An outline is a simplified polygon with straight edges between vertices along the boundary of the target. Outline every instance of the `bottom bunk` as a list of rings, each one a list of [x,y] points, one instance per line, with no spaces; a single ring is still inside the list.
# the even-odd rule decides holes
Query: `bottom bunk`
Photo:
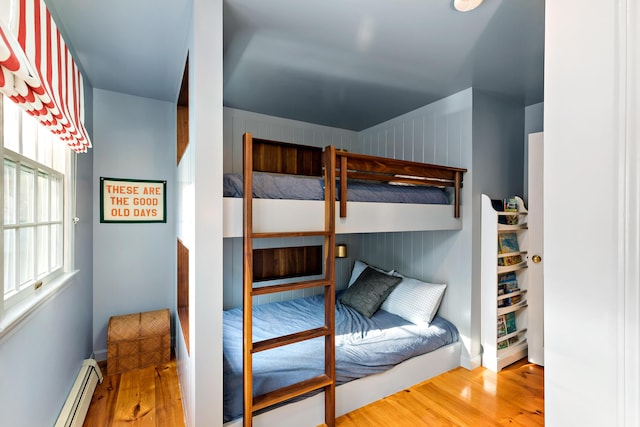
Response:
[[[340,301],[344,291],[339,291],[336,300],[336,384],[336,415],[338,416],[431,377],[459,366],[460,350],[457,330],[453,324],[438,315],[429,323],[416,324],[383,310],[378,310],[369,318]],[[258,395],[316,375],[323,370],[324,355],[322,338],[278,349],[270,350],[254,355],[253,370],[254,394]],[[322,295],[255,306],[253,319],[254,341],[316,327],[323,324]],[[229,427],[242,425],[242,309],[236,308],[224,312],[224,420]],[[323,423],[323,394],[316,395],[266,411],[254,417],[254,426],[315,426]]]
[[[346,383],[336,387],[336,416],[338,417],[414,385],[460,366],[460,341],[440,348],[429,353],[414,357],[382,373],[376,374]],[[302,400],[291,403],[254,416],[253,427],[293,427],[318,426],[324,423],[324,400],[322,392]],[[242,417],[225,423],[223,427],[242,427]]]

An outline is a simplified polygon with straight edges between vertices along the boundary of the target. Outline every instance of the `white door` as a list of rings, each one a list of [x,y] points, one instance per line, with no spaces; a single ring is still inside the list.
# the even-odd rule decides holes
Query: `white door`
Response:
[[[529,282],[527,299],[529,303],[528,336],[528,357],[530,362],[544,366],[544,275],[543,232],[543,132],[529,134],[528,140],[528,228]]]

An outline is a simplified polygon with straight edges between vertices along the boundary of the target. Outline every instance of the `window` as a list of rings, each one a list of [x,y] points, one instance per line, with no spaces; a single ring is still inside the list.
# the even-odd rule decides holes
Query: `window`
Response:
[[[0,103],[2,123],[1,129],[3,160],[2,166],[3,188],[3,277],[4,289],[3,312],[35,293],[40,286],[45,286],[65,271],[66,230],[65,209],[67,179],[69,167],[74,158],[70,149],[54,135],[11,101],[3,97]]]

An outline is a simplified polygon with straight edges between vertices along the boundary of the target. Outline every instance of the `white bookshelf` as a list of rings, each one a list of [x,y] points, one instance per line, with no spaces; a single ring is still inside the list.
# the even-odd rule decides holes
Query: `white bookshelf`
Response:
[[[521,198],[517,197],[517,212],[506,212],[493,206],[489,196],[482,194],[481,227],[481,320],[481,337],[483,349],[482,363],[484,367],[494,371],[499,371],[505,367],[527,356],[528,351],[527,332],[529,312],[531,308],[528,303],[527,294],[528,288],[527,211]],[[504,233],[513,233],[517,236],[518,250],[499,254],[499,236]],[[507,273],[514,273],[518,284],[518,289],[508,293],[499,294],[499,280]],[[500,316],[514,316],[516,329],[499,333],[498,321]],[[517,217],[517,224],[502,224],[507,217]],[[509,263],[518,255],[522,261],[511,265],[504,265]],[[517,302],[510,301],[519,298]]]

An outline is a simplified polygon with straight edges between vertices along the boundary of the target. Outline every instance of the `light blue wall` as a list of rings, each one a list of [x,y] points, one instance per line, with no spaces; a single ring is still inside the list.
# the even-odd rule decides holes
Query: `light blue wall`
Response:
[[[524,147],[522,141],[522,134],[524,127],[524,108],[522,104],[513,100],[480,91],[474,89],[473,110],[473,155],[474,177],[474,209],[480,212],[480,195],[484,193],[494,198],[501,198],[513,195],[522,195],[523,189],[523,159]]]
[[[75,266],[79,271],[72,283],[29,316],[21,325],[0,340],[0,424],[4,426],[37,427],[53,425],[63,405],[81,366],[82,360],[91,356],[92,348],[92,255],[92,200],[91,187],[93,154],[91,150],[85,154],[78,155],[76,202],[76,214],[81,220],[74,228],[76,253]],[[92,134],[91,89],[85,81],[85,125],[90,135]]]
[[[90,329],[91,321],[91,294],[90,283],[81,283],[77,275],[72,283],[35,312],[9,336],[0,340],[0,410],[3,426],[37,427],[53,425],[63,405],[84,358],[90,357],[91,351]]]
[[[97,359],[105,359],[108,320],[111,316],[165,308],[171,308],[172,318],[175,312],[176,278],[176,254],[174,205],[176,148],[175,104],[97,89],[94,92],[94,117],[93,212],[93,346]],[[129,224],[100,223],[99,177],[135,179],[166,180],[167,223]]]
[[[524,182],[523,197],[526,206],[528,203],[528,135],[532,133],[543,132],[544,130],[544,102],[539,103],[528,106],[525,109],[524,144],[524,173],[523,178]]]
[[[524,131],[525,139],[528,134],[532,133],[541,132],[544,130],[544,124],[543,120],[544,114],[544,101],[539,103],[535,104],[525,107],[525,120]]]

